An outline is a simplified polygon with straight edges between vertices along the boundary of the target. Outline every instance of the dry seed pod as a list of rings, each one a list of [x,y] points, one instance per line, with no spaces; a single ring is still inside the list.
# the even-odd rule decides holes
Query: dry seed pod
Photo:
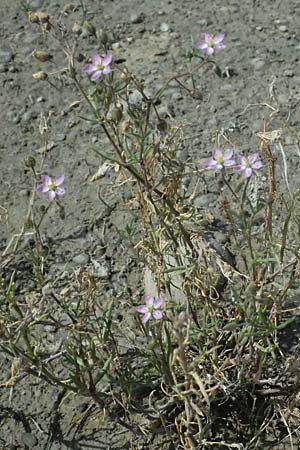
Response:
[[[48,77],[47,73],[43,71],[38,71],[40,72],[33,73],[32,76],[35,80],[41,80],[43,81],[47,79]]]
[[[38,11],[33,13],[34,12],[29,13],[29,18],[30,22],[35,23],[43,24],[49,22],[50,16],[46,13],[42,11]]]
[[[82,28],[80,24],[78,23],[80,22],[75,21],[72,27],[72,31],[73,33],[78,35],[82,33]]]
[[[53,57],[52,55],[47,52],[40,50],[38,50],[34,49],[31,55],[37,59],[37,60],[41,62],[45,62],[50,61]]]
[[[70,3],[69,3],[65,5],[63,9],[64,14],[65,13],[69,13],[72,12],[76,10],[76,6],[74,4]]]

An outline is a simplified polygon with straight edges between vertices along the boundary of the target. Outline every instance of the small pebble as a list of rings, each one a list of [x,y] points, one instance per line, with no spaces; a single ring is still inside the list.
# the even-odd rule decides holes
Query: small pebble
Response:
[[[140,12],[141,13],[132,13],[130,17],[130,20],[132,24],[138,24],[143,22],[144,20],[144,14]]]
[[[37,439],[32,433],[28,432],[24,432],[23,434],[22,432],[21,438],[22,444],[26,446],[30,449],[37,445],[38,441]]]
[[[285,75],[283,76],[289,77],[293,77],[294,75],[294,71],[291,69],[286,69],[283,74]]]
[[[166,32],[170,31],[170,27],[167,23],[163,22],[164,23],[161,23],[160,27],[160,31],[162,32]]]
[[[288,31],[288,27],[285,25],[281,25],[278,27],[279,31],[283,32],[287,32]]]
[[[83,266],[87,264],[88,264],[90,258],[88,257],[90,256],[84,253],[80,253],[82,254],[77,255],[74,257],[73,257],[72,261],[76,264]]]
[[[0,63],[2,64],[11,62],[13,60],[14,56],[11,50],[3,48],[0,48]]]

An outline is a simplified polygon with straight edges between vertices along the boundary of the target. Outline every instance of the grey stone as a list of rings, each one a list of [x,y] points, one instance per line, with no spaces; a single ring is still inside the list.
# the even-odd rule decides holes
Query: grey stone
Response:
[[[33,10],[35,10],[41,8],[43,6],[44,0],[30,0],[28,3],[28,7]]]
[[[144,14],[141,12],[137,13],[132,13],[130,17],[130,20],[132,24],[138,24],[143,22],[144,20]]]
[[[92,264],[93,262],[95,276],[101,279],[105,279],[109,278],[110,272],[108,265],[104,263],[105,264],[101,264],[95,259],[91,259]]]
[[[14,56],[11,50],[6,48],[0,48],[0,63],[8,63],[12,61],[14,57]]]
[[[212,193],[207,193],[209,194],[205,194],[198,197],[194,200],[194,205],[199,208],[211,207],[212,206],[216,204],[217,199],[217,195]]]
[[[285,75],[283,76],[289,77],[293,77],[294,75],[294,71],[291,69],[286,69],[283,74]]]
[[[253,58],[251,62],[254,67],[254,69],[258,71],[264,68],[266,64],[266,61],[259,58]]]
[[[225,244],[228,240],[228,239],[227,235],[219,231],[216,231],[214,234],[214,236],[215,240],[221,244]]]
[[[288,27],[285,25],[281,25],[278,27],[279,31],[283,32],[287,32],[288,31]]]
[[[22,117],[22,121],[27,122],[32,121],[30,120],[36,119],[38,115],[36,111],[32,110],[29,110],[24,113]]]
[[[31,449],[35,446],[37,445],[38,441],[36,437],[32,433],[28,432],[24,432],[23,434],[22,432],[21,438],[22,444],[26,446]]]
[[[166,22],[162,22],[164,23],[161,23],[160,27],[160,31],[163,32],[168,32],[170,31],[170,27]]]
[[[85,254],[86,253],[82,253],[78,255],[77,255],[72,259],[73,263],[83,266],[87,264],[89,261],[90,260],[89,255]]]
[[[61,142],[65,140],[66,138],[66,134],[62,133],[58,133],[55,137],[55,139],[56,141]]]
[[[129,103],[135,105],[139,103],[142,99],[143,98],[141,93],[137,90],[134,90],[129,96]]]

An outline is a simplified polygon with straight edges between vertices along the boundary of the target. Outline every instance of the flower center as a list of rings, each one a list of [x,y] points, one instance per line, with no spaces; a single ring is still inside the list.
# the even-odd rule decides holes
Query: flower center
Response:
[[[211,48],[214,47],[215,43],[214,43],[213,39],[210,39],[207,44],[209,48],[210,46]]]
[[[49,190],[52,191],[56,191],[57,187],[57,186],[53,183],[49,185]]]
[[[99,63],[100,64],[97,64],[96,68],[97,66],[97,71],[103,71],[104,70],[104,66],[103,65]]]

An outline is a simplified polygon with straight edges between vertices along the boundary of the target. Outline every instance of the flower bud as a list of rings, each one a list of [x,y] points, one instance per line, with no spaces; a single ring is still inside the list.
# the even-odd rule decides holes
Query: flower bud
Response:
[[[98,34],[98,36],[99,40],[104,47],[106,46],[109,40],[108,34],[107,33],[105,29],[100,29],[102,30],[99,30],[97,34]]]
[[[162,119],[160,119],[157,124],[157,127],[160,132],[166,132],[168,129],[168,124],[166,120]]]
[[[91,22],[87,21],[84,21],[83,26],[83,28],[87,33],[96,37],[96,30],[94,26],[93,26]]]
[[[41,80],[43,81],[47,79],[48,77],[47,73],[43,71],[38,71],[40,72],[33,73],[32,76],[35,80]]]
[[[111,118],[114,122],[119,123],[121,120],[123,116],[123,112],[121,107],[117,107],[113,109],[111,113]]]
[[[24,162],[26,167],[30,168],[34,168],[36,164],[36,161],[34,157],[30,156],[29,156],[25,158]]]

